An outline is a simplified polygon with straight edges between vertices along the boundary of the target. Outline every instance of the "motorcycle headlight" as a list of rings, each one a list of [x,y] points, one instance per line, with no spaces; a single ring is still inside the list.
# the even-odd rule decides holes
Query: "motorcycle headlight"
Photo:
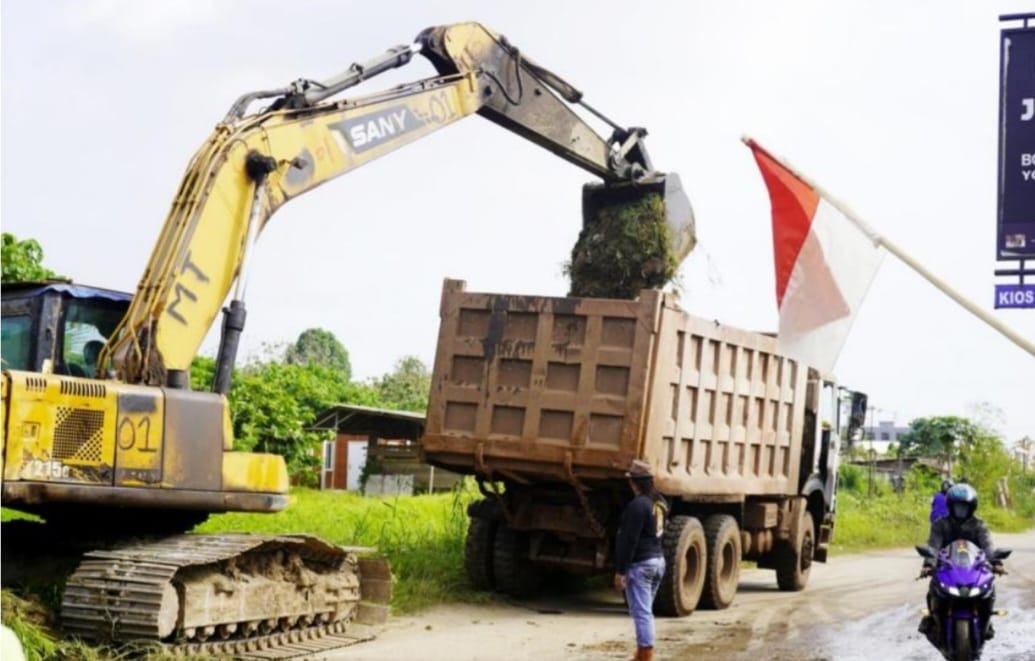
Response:
[[[943,583],[942,586],[950,595],[955,596],[960,596],[960,593],[957,587],[953,586],[948,586]]]

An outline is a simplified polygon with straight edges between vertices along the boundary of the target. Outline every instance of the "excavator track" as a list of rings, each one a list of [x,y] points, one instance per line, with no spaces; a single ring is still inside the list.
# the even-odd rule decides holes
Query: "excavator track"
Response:
[[[372,634],[353,634],[345,633],[346,626],[343,622],[331,625],[327,625],[256,637],[250,639],[188,644],[170,645],[164,647],[171,655],[186,658],[194,658],[200,656],[230,657],[243,660],[260,659],[274,660],[298,658],[305,658],[319,653],[337,649],[372,639]]]
[[[386,561],[360,558],[368,549],[339,547],[305,535],[270,536],[241,534],[233,535],[179,535],[87,553],[67,582],[62,603],[62,625],[68,634],[95,641],[159,643],[171,653],[184,656],[208,655],[276,659],[304,656],[370,639],[371,635],[353,622],[377,623],[386,617],[392,579]]]

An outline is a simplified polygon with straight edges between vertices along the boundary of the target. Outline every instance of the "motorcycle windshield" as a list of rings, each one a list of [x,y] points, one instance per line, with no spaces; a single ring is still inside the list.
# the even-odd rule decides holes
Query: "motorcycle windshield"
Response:
[[[982,560],[983,555],[981,549],[971,542],[964,540],[956,540],[942,550],[943,561],[938,573],[939,580],[943,585],[963,587],[981,587],[990,580],[991,576],[985,569]]]
[[[948,560],[951,565],[961,568],[969,568],[977,563],[980,550],[975,544],[967,540],[960,539],[951,543],[948,548]]]

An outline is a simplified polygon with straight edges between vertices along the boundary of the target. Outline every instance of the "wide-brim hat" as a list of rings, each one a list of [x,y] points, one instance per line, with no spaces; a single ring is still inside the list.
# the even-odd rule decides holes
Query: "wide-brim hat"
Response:
[[[628,471],[625,473],[626,477],[634,478],[640,478],[653,477],[653,473],[651,465],[646,461],[637,459],[632,462]]]

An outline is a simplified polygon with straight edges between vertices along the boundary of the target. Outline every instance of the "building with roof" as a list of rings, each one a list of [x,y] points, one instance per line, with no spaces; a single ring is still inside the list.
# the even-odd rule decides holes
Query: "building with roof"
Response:
[[[323,443],[320,482],[320,489],[362,490],[366,493],[427,493],[452,489],[461,475],[422,463],[420,455],[420,438],[423,434],[425,417],[418,413],[346,404],[337,404],[319,413],[310,429],[335,431],[335,438]]]

